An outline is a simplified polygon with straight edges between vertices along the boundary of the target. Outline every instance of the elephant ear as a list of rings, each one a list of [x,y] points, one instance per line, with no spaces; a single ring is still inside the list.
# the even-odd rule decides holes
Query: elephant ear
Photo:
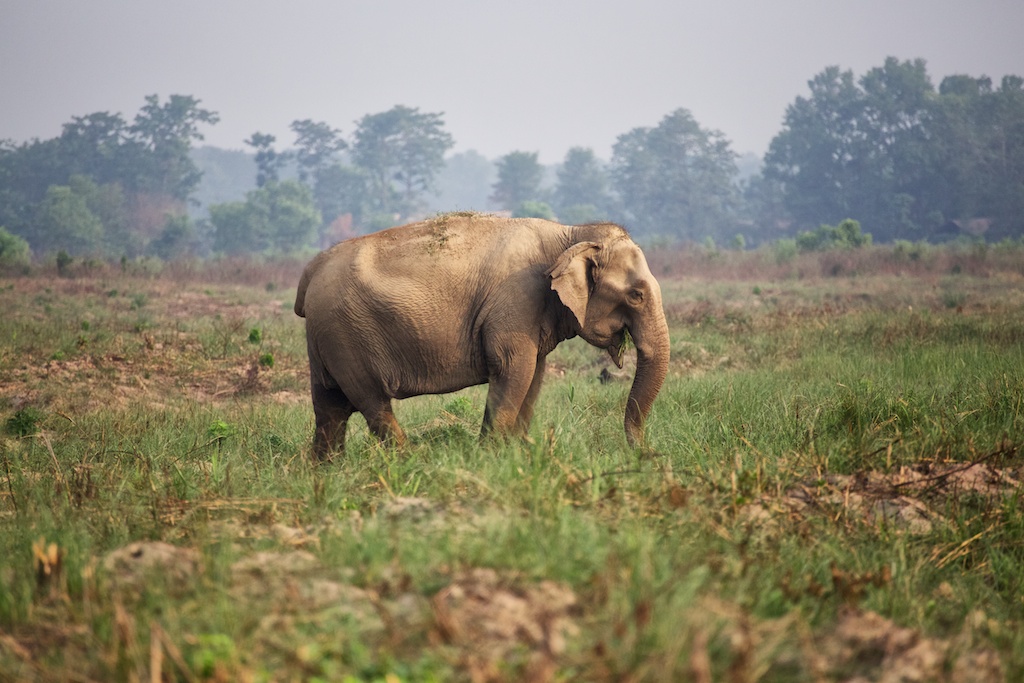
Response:
[[[600,244],[593,242],[582,242],[574,245],[564,251],[547,273],[551,278],[551,287],[558,295],[563,304],[572,312],[581,327],[585,324],[587,306],[592,288],[591,270],[596,263],[595,256],[602,248]]]

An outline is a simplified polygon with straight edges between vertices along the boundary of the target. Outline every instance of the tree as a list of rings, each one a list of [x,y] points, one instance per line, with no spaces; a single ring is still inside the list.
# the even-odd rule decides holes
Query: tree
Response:
[[[326,227],[340,216],[350,214],[355,225],[362,225],[368,210],[366,198],[368,194],[368,182],[367,175],[361,168],[336,163],[317,172],[313,188],[313,197],[316,205],[322,216]]]
[[[255,162],[257,166],[256,185],[261,188],[268,183],[278,181],[281,169],[288,158],[288,154],[276,152],[273,148],[276,139],[274,135],[255,132],[244,143],[255,150]]]
[[[73,117],[71,122],[64,125],[59,141],[61,156],[64,160],[64,168],[68,175],[83,175],[91,177],[94,181],[101,184],[106,183],[123,182],[125,166],[129,161],[126,157],[126,144],[129,138],[128,126],[120,114],[111,114],[107,112],[98,112],[84,116]]]
[[[37,248],[42,251],[64,251],[70,254],[87,254],[97,252],[102,248],[104,233],[102,221],[89,209],[87,197],[68,186],[51,185],[48,189],[44,198],[38,209],[36,223],[38,227]]]
[[[233,202],[210,206],[210,221],[214,230],[214,250],[223,253],[232,254],[266,252],[283,253],[293,253],[313,246],[313,239],[321,222],[321,217],[315,206],[309,188],[294,181],[268,182],[262,187],[248,193],[244,202]]]
[[[299,180],[304,183],[315,182],[317,177],[322,171],[335,163],[337,153],[345,149],[347,144],[341,136],[340,131],[332,128],[324,122],[316,122],[306,119],[293,121],[290,127],[296,135],[296,149],[295,157],[298,163],[299,173]]]
[[[557,182],[554,192],[554,208],[561,219],[571,223],[593,222],[602,217],[606,218],[612,213],[608,175],[590,148],[574,147],[567,152],[564,162],[557,172]]]
[[[613,148],[611,175],[616,192],[622,199],[624,211],[638,231],[695,240],[708,236],[731,237],[734,232],[738,194],[732,178],[736,175],[735,154],[722,133],[700,127],[688,110],[679,109],[664,117],[656,128],[637,128],[619,137]]]
[[[951,220],[982,218],[1007,235],[1024,228],[1024,91],[1021,78],[1009,75],[995,91],[989,78],[954,75],[943,80],[937,93],[930,82],[924,60],[901,61],[890,57],[855,81],[852,72],[830,67],[810,81],[810,98],[799,97],[787,110],[783,129],[773,140],[765,161],[764,177],[781,187],[786,208],[801,229],[855,215],[879,240],[925,238]]]
[[[961,221],[977,218],[991,219],[997,232],[1007,235],[1024,233],[1024,80],[1017,76],[1005,76],[998,89],[993,89],[991,80],[985,77],[975,78],[963,74],[945,77],[939,87],[940,95],[934,108],[934,138],[942,142],[938,149],[937,176],[932,200],[946,218]]]
[[[196,238],[196,230],[189,216],[184,214],[168,215],[164,228],[159,236],[149,244],[148,251],[159,258],[166,260],[179,259],[187,255],[192,251]]]
[[[494,163],[475,150],[469,150],[447,156],[444,168],[439,172],[436,183],[438,189],[436,198],[431,202],[431,208],[438,210],[487,210],[492,208],[489,199],[491,187],[496,177],[496,168]]]
[[[200,175],[188,152],[193,141],[201,141],[203,137],[199,130],[199,124],[214,124],[220,119],[216,113],[199,107],[199,100],[190,96],[172,95],[162,105],[157,94],[145,97],[146,103],[136,116],[129,130],[135,153],[135,173],[132,179],[132,189],[167,195],[181,201],[185,201],[198,184]]]
[[[544,170],[538,160],[538,152],[514,151],[503,156],[497,162],[497,181],[493,184],[491,200],[506,210],[513,211],[526,201],[537,201],[542,199],[541,186]]]
[[[379,214],[398,214],[406,216],[420,209],[422,193],[433,189],[434,180],[444,164],[444,155],[454,144],[451,135],[445,131],[441,113],[421,113],[418,109],[399,105],[386,112],[365,116],[358,121],[352,148],[353,161],[366,172],[370,209]]]
[[[856,124],[862,102],[851,71],[840,71],[838,67],[829,67],[808,82],[811,93],[810,98],[798,97],[786,110],[783,129],[771,142],[765,161],[765,178],[778,183],[783,189],[787,209],[800,226],[809,226],[828,221],[835,222],[855,213],[852,193],[860,171],[857,165],[861,157]]]

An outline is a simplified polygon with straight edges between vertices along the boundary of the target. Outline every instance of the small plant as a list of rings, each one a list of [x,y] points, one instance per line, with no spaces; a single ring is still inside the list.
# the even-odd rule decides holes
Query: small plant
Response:
[[[43,412],[34,407],[28,406],[17,411],[5,421],[5,431],[9,434],[16,436],[29,436],[38,433],[39,429],[38,424],[42,421],[45,416]]]
[[[444,404],[444,410],[453,415],[460,418],[464,418],[468,416],[473,406],[472,402],[467,396],[459,396]]]
[[[209,426],[207,430],[207,436],[213,439],[219,444],[234,434],[236,430],[229,424],[222,420],[214,420]]]
[[[192,656],[194,669],[203,679],[223,679],[228,673],[236,658],[236,648],[233,641],[228,635],[217,633],[213,634],[202,634],[198,636],[198,644]]]
[[[248,342],[253,345],[259,345],[262,341],[262,331],[258,328],[251,328],[248,334]]]
[[[267,352],[260,355],[258,361],[259,366],[266,368],[273,368],[275,361],[274,357],[272,353]]]
[[[73,261],[72,257],[64,250],[60,250],[56,257],[56,264],[59,275],[63,277],[68,274],[68,270]]]

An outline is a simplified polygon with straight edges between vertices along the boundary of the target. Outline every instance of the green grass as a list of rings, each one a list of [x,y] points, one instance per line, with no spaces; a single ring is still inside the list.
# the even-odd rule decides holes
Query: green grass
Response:
[[[628,383],[598,383],[607,355],[574,339],[555,350],[528,443],[477,443],[486,387],[399,402],[395,410],[411,441],[400,453],[377,445],[358,415],[350,423],[347,454],[328,466],[312,466],[303,327],[289,309],[291,291],[259,285],[190,285],[125,276],[60,281],[14,280],[0,290],[0,423],[0,670],[17,680],[146,680],[154,663],[173,680],[683,680],[695,678],[778,681],[876,677],[903,651],[879,634],[859,641],[848,633],[851,615],[879,614],[889,635],[904,627],[938,655],[925,677],[952,676],[959,662],[990,653],[1010,681],[1024,674],[1024,541],[1021,499],[1024,374],[1024,312],[1018,268],[942,284],[928,276],[863,275],[849,279],[684,278],[663,281],[673,340],[670,374],[648,424],[651,453],[630,451],[621,430]],[[149,572],[121,573],[107,562],[113,552],[139,541],[163,541],[198,558],[200,570],[176,579],[180,558]],[[969,486],[959,472],[982,473],[1000,485]],[[39,538],[58,548],[47,562],[33,556]],[[910,508],[924,510],[926,528],[901,521]]]

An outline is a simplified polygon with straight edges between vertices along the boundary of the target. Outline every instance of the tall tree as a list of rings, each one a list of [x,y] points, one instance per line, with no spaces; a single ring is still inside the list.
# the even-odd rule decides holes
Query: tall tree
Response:
[[[336,163],[318,171],[312,191],[315,203],[323,218],[326,227],[339,217],[350,213],[353,224],[362,226],[367,210],[367,175],[362,169],[353,166]]]
[[[254,149],[257,168],[256,183],[257,187],[262,187],[268,183],[278,181],[281,169],[288,158],[288,154],[276,152],[273,147],[276,140],[274,135],[255,132],[244,143]]]
[[[611,174],[616,192],[621,197],[626,215],[639,231],[674,236],[685,239],[698,239],[708,236],[733,236],[738,196],[733,180],[737,172],[735,162],[736,156],[722,132],[702,128],[687,109],[679,109],[667,115],[655,128],[637,128],[619,137],[613,148]]]
[[[336,162],[336,154],[348,147],[339,130],[331,128],[328,124],[306,119],[293,121],[290,127],[296,135],[296,150],[295,157],[298,163],[299,181],[306,183],[314,183],[318,174]]]
[[[352,151],[353,161],[367,173],[370,204],[373,211],[382,214],[396,213],[405,216],[420,209],[422,193],[433,189],[434,180],[444,164],[444,155],[454,144],[452,137],[445,129],[441,113],[421,113],[419,109],[398,105],[385,112],[365,116],[357,122]]]
[[[782,188],[785,205],[800,229],[835,223],[849,217],[857,218],[879,240],[924,238],[948,221],[983,218],[1007,235],[1024,228],[1024,97],[1020,77],[1008,76],[995,92],[990,79],[958,75],[944,78],[937,94],[930,82],[924,60],[902,61],[889,57],[881,67],[871,69],[855,83],[853,73],[830,67],[810,81],[810,98],[799,97],[787,110],[783,129],[773,140],[765,161],[765,177]]]
[[[446,159],[445,165],[437,177],[438,194],[431,203],[432,207],[438,210],[467,209],[486,210],[491,208],[489,197],[492,185],[496,176],[496,168],[494,163],[475,150],[469,150],[449,155]]]
[[[123,182],[126,162],[125,153],[129,133],[127,124],[119,114],[111,114],[107,112],[97,112],[85,116],[73,117],[71,122],[64,125],[59,141],[61,152],[68,175],[87,175],[98,183]]]
[[[607,173],[590,148],[573,147],[567,153],[564,161],[557,173],[557,182],[554,193],[554,208],[560,218],[566,222],[577,223],[589,222],[610,217],[612,200],[609,194],[609,182]]]
[[[193,141],[201,141],[204,137],[199,131],[200,124],[214,124],[220,119],[216,113],[200,107],[200,101],[192,96],[171,95],[167,101],[162,103],[156,94],[145,97],[145,104],[135,118],[130,130],[131,140],[136,147],[137,189],[169,196],[184,202],[199,183],[200,173],[188,154]]]
[[[809,81],[810,97],[799,96],[786,110],[783,129],[771,142],[765,161],[764,177],[782,186],[787,209],[800,227],[814,227],[822,223],[836,223],[854,214],[856,183],[861,176],[862,136],[856,125],[863,102],[852,73],[832,65]]]
[[[985,77],[975,78],[963,74],[944,78],[940,86],[940,95],[935,107],[934,137],[942,141],[933,201],[948,219],[964,221],[974,218],[984,218],[995,222],[995,231],[1003,235],[1024,234],[1024,80],[1017,76],[1004,76],[999,88],[993,89],[991,80]]]
[[[493,186],[491,199],[505,210],[514,211],[523,203],[529,201],[540,201],[542,197],[541,186],[544,170],[538,159],[538,152],[513,151],[500,158],[497,162],[497,179]]]

